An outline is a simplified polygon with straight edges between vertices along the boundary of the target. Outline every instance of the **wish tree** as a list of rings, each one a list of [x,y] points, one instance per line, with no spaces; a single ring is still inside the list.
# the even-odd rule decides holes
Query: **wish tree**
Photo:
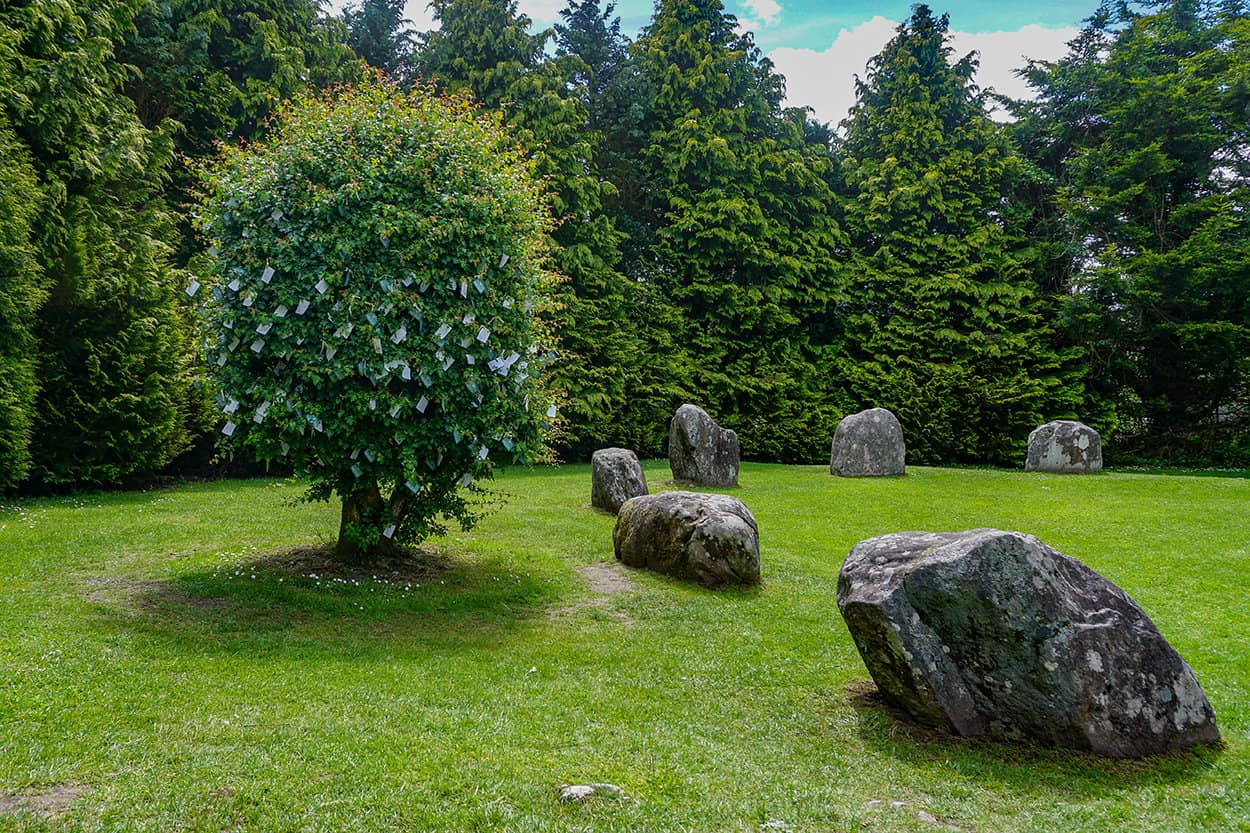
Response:
[[[529,164],[503,135],[497,117],[474,112],[467,101],[371,81],[357,88],[296,100],[284,109],[266,141],[226,150],[206,174],[198,225],[210,243],[208,266],[186,291],[203,299],[206,359],[218,385],[225,446],[250,446],[261,460],[284,459],[310,480],[309,500],[342,499],[342,518],[335,556],[346,561],[377,560],[444,530],[448,521],[469,529],[478,517],[474,496],[497,462],[527,462],[539,455],[555,409],[539,375],[551,355],[537,311],[552,277],[543,270],[548,214]]]

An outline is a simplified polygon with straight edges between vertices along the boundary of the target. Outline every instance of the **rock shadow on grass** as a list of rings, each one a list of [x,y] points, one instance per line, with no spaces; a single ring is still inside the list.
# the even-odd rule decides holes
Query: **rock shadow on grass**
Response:
[[[1129,789],[1163,781],[1176,783],[1198,779],[1214,766],[1224,744],[1195,746],[1150,757],[1134,759],[1110,758],[1083,751],[1042,746],[1026,740],[1015,742],[980,737],[967,738],[916,722],[908,713],[890,704],[872,680],[858,679],[845,685],[846,700],[858,718],[857,734],[875,751],[916,764],[939,765],[958,759],[958,772],[1009,786],[1017,791],[1047,793],[1059,790],[1070,795],[1095,798],[1111,789]]]

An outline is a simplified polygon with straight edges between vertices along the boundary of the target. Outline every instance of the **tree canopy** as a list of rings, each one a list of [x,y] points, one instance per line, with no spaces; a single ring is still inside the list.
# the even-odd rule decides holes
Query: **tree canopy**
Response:
[[[201,225],[215,251],[211,282],[203,289],[208,317],[206,356],[216,376],[226,438],[252,447],[265,459],[285,459],[311,479],[310,498],[325,499],[336,492],[344,502],[337,554],[348,561],[373,558],[442,530],[445,517],[467,529],[477,519],[466,488],[489,475],[494,461],[526,462],[542,453],[542,426],[556,414],[537,378],[547,358],[546,336],[531,310],[544,302],[546,213],[530,167],[505,139],[496,116],[475,114],[464,99],[439,99],[420,87],[406,94],[379,80],[323,98],[301,96],[281,112],[274,134],[243,149],[228,149],[210,172]]]

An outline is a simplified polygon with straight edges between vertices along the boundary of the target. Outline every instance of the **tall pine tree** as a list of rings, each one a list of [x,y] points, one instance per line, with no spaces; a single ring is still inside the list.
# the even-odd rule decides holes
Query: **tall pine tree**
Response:
[[[385,71],[391,78],[401,83],[410,81],[413,73],[415,38],[410,21],[404,18],[405,0],[360,0],[342,11],[341,18],[348,30],[348,43],[355,52],[372,67]]]
[[[40,391],[36,401],[31,476],[44,485],[111,484],[164,465],[187,443],[181,412],[187,396],[184,372],[189,349],[175,299],[179,277],[169,266],[167,240],[173,232],[161,198],[172,150],[167,134],[145,130],[122,90],[127,70],[115,60],[113,48],[131,23],[139,4],[130,0],[67,3],[37,0],[0,11],[0,32],[10,53],[0,120],[11,124],[38,179],[39,213],[30,217],[32,245],[49,290],[33,327]]]
[[[1017,106],[1021,145],[1057,185],[1050,203],[1065,221],[1055,228],[1057,240],[1081,240],[1081,248],[1059,263],[1072,295],[1068,311],[1073,336],[1089,350],[1093,385],[1115,404],[1120,423],[1114,447],[1126,455],[1178,461],[1245,465],[1250,459],[1250,277],[1250,154],[1246,148],[1250,106],[1250,19],[1242,2],[1171,1],[1103,5],[1059,62],[1031,64],[1024,75],[1039,93],[1035,101]]]
[[[704,406],[718,421],[739,431],[744,455],[759,459],[818,460],[839,407],[836,386],[826,369],[838,347],[836,333],[829,325],[839,292],[837,254],[840,233],[832,213],[834,166],[826,150],[805,142],[803,123],[781,112],[785,83],[718,0],[661,0],[653,20],[632,48],[640,86],[634,182],[625,186],[625,209],[645,248],[635,246],[627,269],[653,293],[652,350],[665,361],[656,368],[674,394]]]
[[[871,61],[838,149],[845,164],[846,186],[843,202],[852,251],[848,265],[851,284],[846,304],[849,356],[843,366],[859,407],[884,406],[898,414],[907,435],[909,460],[926,463],[975,462],[1017,463],[1030,429],[1046,419],[1076,416],[1084,391],[1073,353],[1060,348],[1051,323],[1052,303],[1025,265],[1026,242],[1012,223],[1015,212],[1008,199],[1027,171],[1003,130],[986,116],[982,95],[971,81],[977,65],[973,54],[952,63],[947,16],[935,17],[927,6],[919,5],[882,52]]]

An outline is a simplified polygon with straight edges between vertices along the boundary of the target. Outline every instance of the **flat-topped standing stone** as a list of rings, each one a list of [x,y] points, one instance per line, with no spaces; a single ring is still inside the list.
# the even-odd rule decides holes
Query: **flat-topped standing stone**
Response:
[[[676,412],[671,422],[669,434],[669,461],[675,480],[701,486],[718,487],[733,487],[738,485],[740,450],[736,431],[718,426],[703,409],[690,404],[683,404]]]
[[[1038,427],[1029,435],[1028,448],[1025,470],[1056,473],[1096,473],[1102,470],[1101,440],[1097,431],[1077,421],[1067,420],[1057,420]]]
[[[648,494],[646,479],[636,454],[630,450],[618,448],[608,448],[595,451],[592,455],[592,480],[591,505],[616,514],[624,503],[630,498]]]
[[[901,425],[893,413],[883,408],[874,408],[844,417],[836,429],[831,448],[830,470],[832,474],[842,476],[904,476],[906,449]]]
[[[853,548],[840,571],[837,590],[838,605],[870,674],[885,697],[919,721],[965,736],[1026,737],[1048,745],[1076,748],[1111,757],[1138,757],[1220,739],[1213,712],[1191,669],[1126,593],[1084,565],[1022,533],[983,529],[959,533],[907,532],[865,540]]]
[[[757,524],[747,507],[737,498],[724,495],[674,491],[633,498],[621,507],[613,534],[616,558],[628,566],[645,568],[680,578],[693,579],[708,587],[758,584],[761,575]]]

